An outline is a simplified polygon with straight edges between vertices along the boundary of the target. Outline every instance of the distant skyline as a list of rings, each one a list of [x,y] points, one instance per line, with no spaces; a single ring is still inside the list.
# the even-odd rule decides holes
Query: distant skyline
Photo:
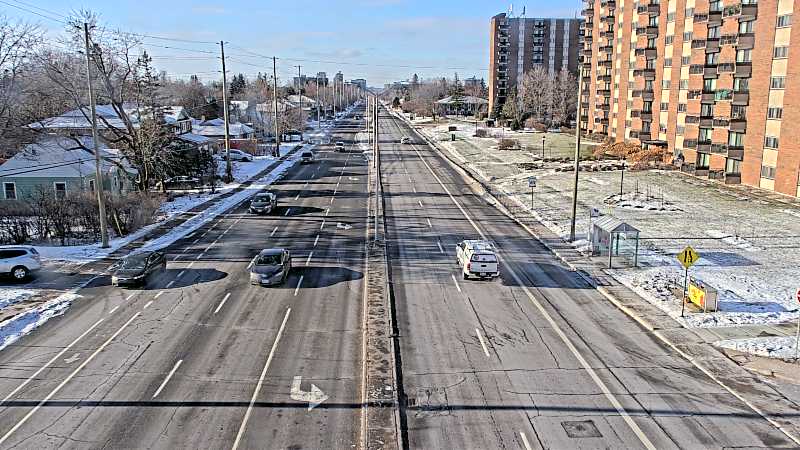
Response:
[[[86,0],[79,2],[56,0],[6,0],[32,12],[2,5],[2,13],[9,17],[39,23],[53,36],[63,33],[63,24],[30,13],[37,12],[47,16],[68,16],[73,10],[86,9],[99,13],[104,24],[127,31],[183,39],[214,42],[225,40],[228,72],[253,75],[259,72],[271,72],[271,61],[245,52],[241,47],[264,56],[279,56],[279,76],[284,82],[297,73],[297,64],[305,74],[342,71],[346,79],[366,78],[370,86],[381,86],[388,82],[409,78],[416,72],[421,79],[444,76],[451,77],[457,72],[460,78],[487,78],[489,18],[509,9],[509,2],[493,1],[349,0],[337,1],[335,6],[319,0],[300,2],[249,2],[234,0],[222,3],[200,2],[167,2],[151,0],[119,1],[112,6],[104,0]],[[217,51],[220,46],[211,44],[183,43],[145,39],[144,48],[152,55],[157,68],[184,79],[196,71],[203,80],[219,78],[219,60],[210,55],[189,50]],[[567,2],[535,1],[514,5],[514,13],[519,14],[525,5],[528,17],[573,17],[580,13],[582,1],[572,0]]]

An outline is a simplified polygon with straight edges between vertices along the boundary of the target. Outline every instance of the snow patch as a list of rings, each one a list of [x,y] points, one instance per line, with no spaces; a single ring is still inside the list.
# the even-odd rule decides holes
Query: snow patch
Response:
[[[43,324],[48,320],[64,313],[75,299],[80,298],[74,290],[63,294],[32,309],[8,319],[0,323],[0,351],[17,341],[22,337],[28,334]]]
[[[24,289],[4,288],[0,288],[0,308],[4,308],[10,305],[26,300],[35,294],[35,292],[31,290]]]
[[[776,337],[763,337],[743,339],[738,339],[718,341],[714,345],[720,347],[764,357],[786,359],[794,359],[796,355],[796,349],[797,341],[795,337],[774,336]]]

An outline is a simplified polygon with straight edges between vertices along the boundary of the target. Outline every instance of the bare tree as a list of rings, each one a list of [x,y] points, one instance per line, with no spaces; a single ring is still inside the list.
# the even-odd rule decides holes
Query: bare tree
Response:
[[[551,111],[552,117],[552,125],[557,126],[561,126],[568,125],[571,118],[576,115],[577,99],[577,78],[564,67],[560,72],[554,76],[551,83],[552,99]]]
[[[542,122],[546,121],[551,112],[553,82],[547,70],[542,67],[535,67],[525,74],[523,78],[519,94],[520,98],[520,107],[524,114],[531,114],[537,121]]]

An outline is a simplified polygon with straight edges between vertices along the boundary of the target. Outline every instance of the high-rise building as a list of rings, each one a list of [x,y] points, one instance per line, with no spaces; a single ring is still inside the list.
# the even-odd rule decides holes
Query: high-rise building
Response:
[[[365,90],[367,89],[367,81],[364,79],[358,78],[360,79],[352,79],[351,82],[354,85],[358,86],[360,89]]]
[[[793,196],[800,194],[800,127],[793,126],[800,122],[800,63],[800,30],[793,31],[792,19],[794,0],[594,0],[587,0],[583,13],[586,21],[585,37],[581,128],[587,131],[604,134],[616,140],[666,148],[686,172],[732,184],[742,183]]]
[[[563,66],[576,74],[579,65],[580,37],[581,19],[558,19],[511,17],[504,13],[495,16],[491,19],[490,26],[489,104],[490,112],[494,112],[501,108],[509,94],[521,84],[524,73],[537,66],[541,66],[552,72],[559,72]]]
[[[335,85],[340,86],[344,84],[344,78],[342,73],[341,72],[337,72],[334,76],[334,77],[333,81]]]
[[[316,76],[316,78],[321,86],[327,86],[328,84],[328,80],[326,72],[318,72]]]

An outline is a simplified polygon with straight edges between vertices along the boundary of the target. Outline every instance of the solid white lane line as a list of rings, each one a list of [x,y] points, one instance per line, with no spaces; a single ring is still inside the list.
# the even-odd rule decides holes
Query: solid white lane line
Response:
[[[177,256],[173,258],[173,261],[177,261],[184,255],[177,255]]]
[[[153,302],[153,300],[150,301],[149,301],[144,305],[143,309],[146,309],[150,307],[148,306],[151,306]]]
[[[156,299],[160,297],[164,292],[165,291],[161,291],[157,293],[154,297],[154,299]]]
[[[315,239],[314,244],[313,246],[316,247],[318,243],[320,235],[318,234]]]
[[[324,227],[326,222],[324,218],[320,227],[320,229],[321,231]]]
[[[26,423],[44,404],[48,402],[68,383],[87,365],[101,352],[134,320],[142,313],[137,311],[131,318],[88,357],[42,400],[7,432],[0,439],[0,445],[4,444],[10,436]]]
[[[194,245],[195,244],[198,242],[199,242],[200,238],[198,238],[194,240],[192,244]]]
[[[294,292],[294,296],[297,296],[299,292],[299,290],[302,284],[304,277],[302,274],[300,278],[298,281],[298,283]]]
[[[291,311],[291,308],[287,308],[286,314],[280,327],[263,369],[256,387],[254,391],[233,445],[232,450],[238,449],[254,405],[257,399],[265,377],[274,355],[279,342],[283,333]]]
[[[477,334],[479,340],[484,352],[487,357],[490,357],[490,354],[486,345],[483,337],[479,329],[477,327],[475,330]]]
[[[455,276],[451,274],[451,277],[454,282],[457,289],[460,294],[462,291],[457,280],[456,280]]]
[[[564,344],[576,358],[604,394],[607,399],[617,411],[647,450],[656,450],[655,446],[644,433],[601,379],[544,307],[536,298],[513,269],[507,264],[507,271],[514,279],[535,307],[551,326]],[[422,157],[419,150],[415,149],[419,158],[459,210],[472,226],[484,240],[488,240],[486,236],[429,165]]]
[[[288,216],[291,211],[292,208],[288,208],[285,213],[284,216]]]
[[[185,270],[182,270],[177,276],[176,278],[180,278],[183,274],[184,276]]]
[[[4,404],[12,397],[29,383],[38,377],[41,373],[65,354],[78,342],[97,327],[105,319],[100,319],[90,327],[47,362],[33,374],[8,394],[0,401],[0,407]],[[116,306],[111,312],[117,308]]]
[[[444,250],[442,246],[440,241],[437,241],[437,245],[439,249],[440,253],[444,254]]]
[[[520,432],[520,435],[521,437],[526,450],[532,450],[532,448],[529,442],[525,433],[524,432]]]
[[[275,232],[276,233],[278,229],[277,225],[272,231],[270,234],[270,237],[274,236]]]
[[[222,233],[223,236],[229,232],[227,231],[229,231],[231,230],[227,229]]]
[[[311,260],[313,256],[313,251],[312,251],[307,258],[305,265],[305,266],[309,266]]]
[[[170,288],[173,284],[174,286],[175,280],[173,280],[171,281],[167,284],[166,288]]]
[[[330,204],[332,204],[334,201],[336,192],[335,194],[334,192],[334,196],[332,196],[330,200]]]
[[[326,210],[325,217],[329,217],[328,216],[330,212],[330,208],[327,208]]]
[[[225,296],[214,311],[213,314],[217,314],[218,313],[229,298],[231,295],[231,293],[227,293]]]
[[[185,253],[189,251],[190,249],[191,248],[188,247],[184,248],[181,252],[181,253]]]
[[[120,306],[121,305],[118,305],[114,307],[108,312],[109,315],[114,313]],[[2,403],[3,402],[0,402],[0,406]]]
[[[156,398],[167,384],[181,364],[183,360],[178,360],[172,369],[168,374],[159,387],[153,395],[152,398]]]
[[[187,269],[192,267],[195,263],[196,262],[191,262],[187,267]]]
[[[419,202],[420,207],[424,207],[422,202],[420,201],[422,200],[418,200],[418,204]]]
[[[428,218],[427,217],[427,222],[430,228],[433,228],[433,226],[430,219]]]

